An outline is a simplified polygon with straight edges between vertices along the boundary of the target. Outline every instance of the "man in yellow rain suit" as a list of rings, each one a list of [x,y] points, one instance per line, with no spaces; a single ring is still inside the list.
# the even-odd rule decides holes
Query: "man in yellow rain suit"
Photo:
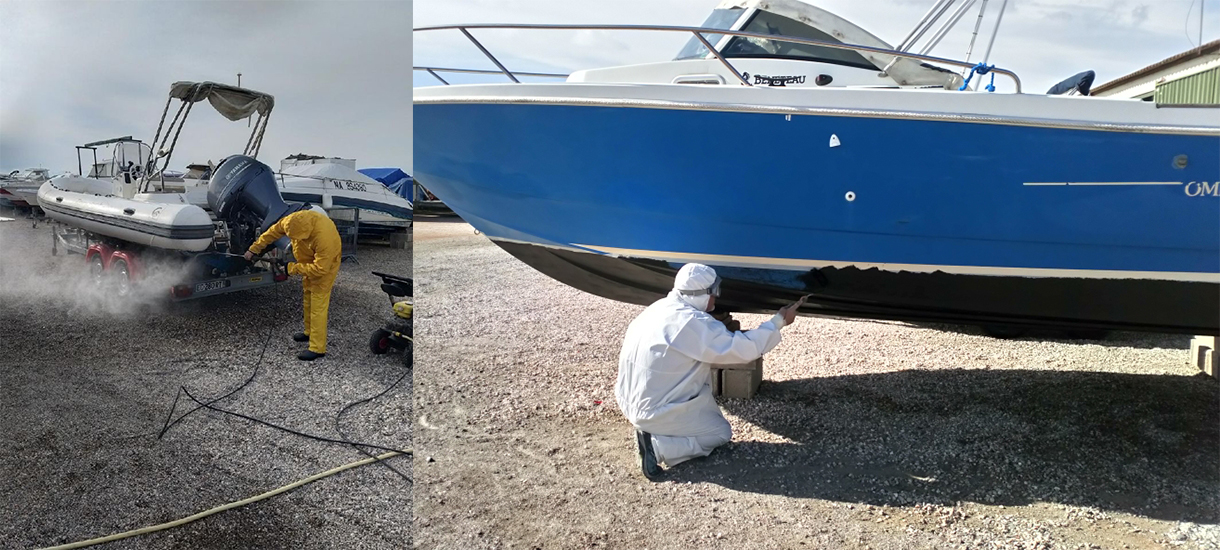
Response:
[[[244,255],[248,261],[285,235],[291,240],[295,262],[289,262],[287,269],[289,274],[301,275],[303,279],[304,331],[293,336],[296,342],[309,342],[309,348],[297,355],[300,360],[311,361],[326,355],[327,320],[329,301],[332,287],[340,268],[341,254],[341,240],[335,225],[326,215],[312,210],[303,210],[287,215],[263,233]]]

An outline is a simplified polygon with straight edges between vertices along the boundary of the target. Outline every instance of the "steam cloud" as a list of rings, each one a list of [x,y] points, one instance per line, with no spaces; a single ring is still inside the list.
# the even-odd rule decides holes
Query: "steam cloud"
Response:
[[[12,221],[0,221],[0,308],[20,304],[62,308],[73,314],[101,316],[130,316],[167,304],[170,288],[185,279],[185,274],[180,266],[149,263],[142,264],[143,274],[128,296],[120,297],[114,287],[105,283],[99,286],[94,280],[82,255],[67,253],[60,247],[58,255],[52,255],[52,232],[47,223],[39,224],[36,230],[30,227],[30,220],[18,218]]]

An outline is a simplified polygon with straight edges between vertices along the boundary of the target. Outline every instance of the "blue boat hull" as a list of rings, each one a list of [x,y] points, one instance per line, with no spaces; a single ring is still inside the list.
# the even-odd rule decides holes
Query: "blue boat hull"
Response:
[[[673,267],[695,260],[716,266],[735,291],[723,303],[739,310],[762,310],[809,291],[816,295],[806,313],[902,319],[1118,328],[1205,333],[1220,333],[1220,189],[1220,137],[921,120],[559,105],[433,103],[415,105],[416,177],[465,219],[526,262],[568,284],[609,298],[644,303],[666,291]],[[636,276],[641,265],[659,278]],[[593,285],[576,272],[597,273]]]

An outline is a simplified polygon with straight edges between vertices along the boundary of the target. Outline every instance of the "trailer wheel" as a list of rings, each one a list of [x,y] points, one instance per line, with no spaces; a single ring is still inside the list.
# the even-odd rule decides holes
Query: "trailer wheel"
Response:
[[[101,288],[105,282],[105,271],[103,262],[101,256],[98,254],[94,254],[89,261],[89,272],[93,283],[96,288]]]
[[[371,352],[378,355],[387,353],[391,346],[391,334],[389,331],[382,329],[378,329],[372,333],[369,344]]]
[[[131,291],[131,285],[130,272],[126,261],[122,259],[114,259],[109,270],[114,280],[116,293],[121,297],[125,297],[129,295]]]

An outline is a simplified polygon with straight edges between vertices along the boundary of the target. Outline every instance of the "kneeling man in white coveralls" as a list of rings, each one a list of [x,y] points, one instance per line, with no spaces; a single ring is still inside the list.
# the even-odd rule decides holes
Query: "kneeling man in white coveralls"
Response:
[[[707,312],[713,309],[719,292],[720,279],[712,268],[699,264],[686,264],[678,271],[673,290],[664,298],[647,307],[628,327],[622,348],[615,392],[620,409],[635,428],[642,471],[651,480],[663,473],[659,464],[671,467],[693,458],[707,456],[713,449],[730,441],[732,436],[731,428],[713,397],[709,364],[733,364],[753,361],[774,348],[781,340],[780,329],[794,322],[799,302],[783,308],[770,320],[749,332],[730,332],[725,325]]]

